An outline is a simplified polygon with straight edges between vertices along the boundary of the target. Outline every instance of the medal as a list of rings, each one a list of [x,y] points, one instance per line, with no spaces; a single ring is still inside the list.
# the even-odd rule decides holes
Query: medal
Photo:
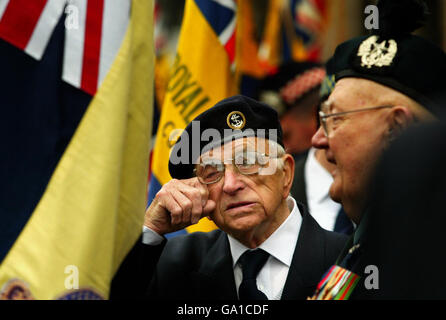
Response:
[[[327,272],[323,277],[317,287],[314,295],[307,300],[347,300],[353,291],[358,282],[360,277],[354,273],[346,269],[336,265],[333,265]]]

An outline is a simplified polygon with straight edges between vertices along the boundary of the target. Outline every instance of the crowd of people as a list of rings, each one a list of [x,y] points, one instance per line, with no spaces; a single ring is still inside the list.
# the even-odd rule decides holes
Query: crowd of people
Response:
[[[352,39],[340,44],[327,64],[300,62],[284,65],[276,75],[265,79],[255,99],[240,95],[224,99],[192,121],[177,141],[170,156],[169,171],[173,179],[163,186],[146,212],[142,238],[121,267],[113,283],[111,298],[128,298],[128,291],[121,288],[131,285],[135,296],[159,299],[218,299],[241,300],[446,298],[446,283],[440,275],[446,264],[442,254],[443,240],[442,235],[443,217],[441,205],[445,197],[445,152],[443,115],[446,108],[446,54],[439,47],[412,33],[421,23],[424,7],[421,1],[411,1],[420,7],[401,24],[396,15],[388,14],[381,27],[372,34]],[[166,240],[164,235],[196,223],[203,217],[213,220],[219,229],[208,233],[195,233]],[[195,122],[199,122],[200,138],[211,128],[218,133],[213,139],[189,140]],[[199,153],[194,152],[194,143],[198,143]]]

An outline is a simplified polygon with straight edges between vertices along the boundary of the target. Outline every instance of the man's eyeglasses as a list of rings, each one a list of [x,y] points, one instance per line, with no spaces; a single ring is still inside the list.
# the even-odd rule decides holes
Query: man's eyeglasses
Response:
[[[271,158],[277,158],[276,156],[272,157],[263,153],[259,153],[254,151],[247,151],[237,155],[232,159],[225,159],[223,164],[220,159],[202,159],[202,162],[198,164],[194,171],[195,174],[201,183],[206,185],[216,183],[224,176],[225,170],[225,163],[232,162],[232,164],[242,175],[250,175],[257,174],[262,168],[266,166]]]
[[[339,118],[338,117],[346,115],[352,113],[362,112],[365,111],[381,109],[386,108],[391,108],[394,106],[374,106],[376,107],[371,107],[359,109],[348,111],[335,113],[327,114],[322,111],[319,111],[319,121],[323,128],[325,136],[329,137],[328,136],[330,132],[333,128]]]

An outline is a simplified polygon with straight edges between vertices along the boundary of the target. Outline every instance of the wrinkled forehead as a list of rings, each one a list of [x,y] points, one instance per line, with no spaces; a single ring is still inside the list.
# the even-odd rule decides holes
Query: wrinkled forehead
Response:
[[[270,141],[267,139],[255,137],[243,137],[238,139],[228,142],[220,146],[218,146],[208,151],[203,153],[200,157],[202,160],[211,158],[214,159],[219,159],[223,160],[228,159],[232,159],[236,154],[250,152],[256,152],[268,154],[273,149],[270,146]]]
[[[392,104],[390,101],[394,100],[396,96],[402,96],[402,94],[393,89],[370,80],[366,79],[351,77],[343,78],[337,81],[332,92],[326,101],[321,104],[321,110],[325,113],[348,111],[354,109],[387,103]]]

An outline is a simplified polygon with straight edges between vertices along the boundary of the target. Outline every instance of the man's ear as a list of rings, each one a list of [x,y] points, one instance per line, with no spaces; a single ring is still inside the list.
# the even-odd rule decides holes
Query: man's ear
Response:
[[[390,127],[389,131],[391,135],[391,138],[395,138],[397,136],[405,129],[411,124],[414,122],[414,115],[412,111],[408,108],[403,106],[396,106],[392,109],[390,123]]]
[[[294,158],[289,154],[285,154],[283,158],[284,162],[283,170],[284,176],[284,189],[283,197],[286,198],[288,197],[294,178],[294,173],[295,165]]]

